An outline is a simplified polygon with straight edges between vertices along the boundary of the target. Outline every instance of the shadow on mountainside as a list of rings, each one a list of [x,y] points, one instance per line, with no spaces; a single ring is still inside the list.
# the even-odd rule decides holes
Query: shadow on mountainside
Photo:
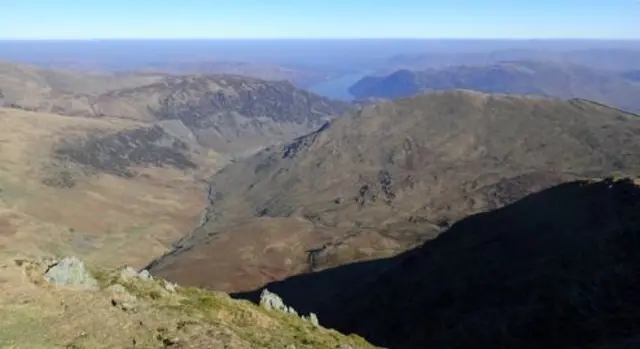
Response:
[[[287,303],[301,311],[315,311],[323,325],[348,333],[358,333],[376,344],[395,348],[630,348],[640,346],[640,303],[637,293],[640,283],[640,189],[632,180],[606,180],[598,182],[579,181],[562,184],[529,196],[503,208],[463,219],[435,239],[418,248],[390,259],[356,264],[291,278],[266,287],[281,295]],[[255,293],[244,293],[234,297],[255,299]]]

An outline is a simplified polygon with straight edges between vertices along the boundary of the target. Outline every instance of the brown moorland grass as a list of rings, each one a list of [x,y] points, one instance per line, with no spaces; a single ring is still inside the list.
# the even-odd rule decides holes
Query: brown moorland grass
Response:
[[[3,217],[2,224],[20,235],[32,236],[32,244],[45,251],[61,253],[71,251],[106,265],[120,264],[124,262],[139,266],[149,259],[164,252],[172,242],[196,224],[204,204],[202,178],[216,169],[216,154],[204,154],[197,160],[202,166],[194,171],[184,171],[168,167],[155,167],[135,168],[138,175],[128,178],[102,173],[88,173],[77,164],[64,164],[63,168],[53,154],[54,147],[63,140],[68,142],[96,131],[108,134],[144,127],[140,122],[106,118],[92,119],[35,113],[12,109],[0,109],[0,199],[11,218]],[[70,187],[56,187],[44,184],[43,180],[55,174],[61,167],[74,174],[74,185]],[[20,246],[13,246],[11,250],[20,250]]]

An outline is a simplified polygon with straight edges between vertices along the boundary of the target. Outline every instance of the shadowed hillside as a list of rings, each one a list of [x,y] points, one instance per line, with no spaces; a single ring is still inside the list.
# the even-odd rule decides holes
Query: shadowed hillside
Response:
[[[526,94],[564,98],[585,98],[607,104],[630,111],[640,111],[640,104],[636,96],[640,95],[640,84],[615,72],[601,71],[581,66],[555,62],[539,61],[511,61],[488,65],[454,66],[438,70],[434,69],[420,71],[400,70],[386,76],[375,76],[365,77],[350,88],[350,92],[357,98],[402,98],[426,91],[460,89],[468,89],[491,93]]]
[[[529,196],[504,208],[463,219],[438,237],[418,248],[391,259],[349,265],[313,274],[309,274],[266,286],[285,297],[294,306],[301,310],[307,307],[318,309],[320,318],[343,331],[359,333],[374,343],[394,348],[631,348],[640,343],[639,331],[640,311],[634,290],[640,286],[640,259],[635,252],[640,244],[640,189],[632,180],[608,180],[598,182],[570,182]],[[341,283],[340,293],[327,293],[322,291],[330,283]]]
[[[282,146],[272,147],[244,160],[227,166],[210,180],[209,204],[201,225],[177,244],[174,252],[152,263],[152,271],[167,278],[230,291],[242,291],[257,287],[266,281],[355,261],[389,256],[433,238],[456,221],[470,214],[500,207],[531,193],[571,179],[606,176],[611,173],[640,174],[640,120],[637,116],[584,100],[564,101],[455,91],[437,93],[369,106],[349,117],[337,119],[325,128]]]

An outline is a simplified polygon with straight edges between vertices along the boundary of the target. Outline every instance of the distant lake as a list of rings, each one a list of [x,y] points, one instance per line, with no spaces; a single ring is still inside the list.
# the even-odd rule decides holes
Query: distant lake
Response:
[[[369,72],[361,72],[359,73],[348,74],[309,87],[308,90],[317,94],[334,99],[349,101],[355,99],[348,91],[349,87],[362,78],[371,73]]]

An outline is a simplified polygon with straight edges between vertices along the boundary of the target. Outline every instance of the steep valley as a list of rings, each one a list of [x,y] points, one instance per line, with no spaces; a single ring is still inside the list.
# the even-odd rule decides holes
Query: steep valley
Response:
[[[0,131],[0,198],[6,211],[4,240],[9,252],[28,249],[13,240],[18,239],[35,251],[59,254],[71,253],[106,266],[128,264],[140,267],[153,258],[164,253],[173,243],[198,224],[206,203],[206,179],[226,164],[268,145],[289,140],[313,130],[350,107],[345,103],[332,101],[295,88],[289,82],[273,82],[236,76],[214,75],[169,76],[148,74],[114,75],[88,75],[70,71],[49,70],[13,63],[3,63],[0,67],[0,88],[3,92],[3,104],[12,108],[0,109],[3,127]]]

